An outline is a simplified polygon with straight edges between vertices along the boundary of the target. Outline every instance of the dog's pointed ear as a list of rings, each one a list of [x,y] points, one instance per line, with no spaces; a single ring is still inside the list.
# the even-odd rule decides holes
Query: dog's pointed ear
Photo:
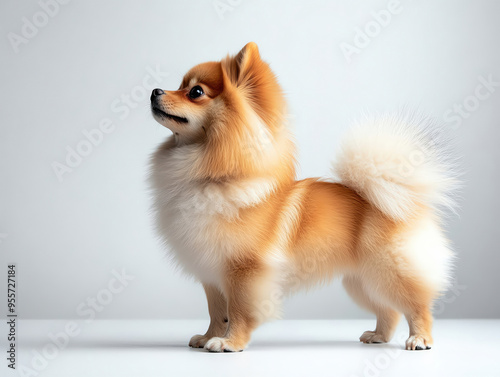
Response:
[[[229,81],[237,86],[239,86],[245,82],[251,77],[252,71],[254,69],[258,66],[261,60],[257,44],[254,42],[248,42],[236,56],[231,57],[229,56],[222,61],[223,72]]]

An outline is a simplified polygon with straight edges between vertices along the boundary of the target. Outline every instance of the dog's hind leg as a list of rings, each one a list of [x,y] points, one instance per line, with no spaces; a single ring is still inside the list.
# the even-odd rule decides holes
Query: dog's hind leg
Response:
[[[393,309],[375,302],[369,298],[364,289],[360,280],[354,276],[345,276],[343,280],[343,285],[351,297],[362,307],[376,314],[377,320],[376,329],[373,331],[366,331],[361,335],[360,340],[364,343],[381,343],[388,342],[392,337],[399,321],[400,317],[400,313]]]

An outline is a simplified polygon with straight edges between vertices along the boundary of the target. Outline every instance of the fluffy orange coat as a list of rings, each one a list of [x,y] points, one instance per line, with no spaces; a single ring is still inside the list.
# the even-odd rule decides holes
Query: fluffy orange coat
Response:
[[[373,158],[376,169],[374,173],[362,164],[372,158],[368,149],[359,150],[363,161],[356,166],[351,158],[341,166],[345,179],[337,183],[315,179],[295,180],[295,148],[286,126],[286,105],[282,91],[270,66],[261,59],[256,43],[249,43],[235,56],[195,66],[187,73],[177,91],[154,90],[151,98],[153,115],[158,122],[171,130],[174,134],[158,148],[152,159],[152,177],[158,232],[171,249],[175,261],[203,284],[207,297],[211,322],[206,334],[192,336],[190,347],[204,347],[210,351],[242,351],[248,343],[253,330],[265,320],[279,316],[281,300],[285,294],[329,280],[335,275],[344,274],[344,287],[360,305],[377,315],[376,330],[365,332],[359,339],[366,343],[389,341],[403,312],[411,328],[406,349],[426,349],[431,347],[432,301],[446,288],[452,254],[440,229],[437,212],[420,182],[406,183],[380,163],[381,158]],[[394,196],[411,210],[390,210]],[[434,165],[424,165],[421,170],[429,175]],[[420,139],[401,134],[417,144]],[[368,181],[356,179],[357,172]]]

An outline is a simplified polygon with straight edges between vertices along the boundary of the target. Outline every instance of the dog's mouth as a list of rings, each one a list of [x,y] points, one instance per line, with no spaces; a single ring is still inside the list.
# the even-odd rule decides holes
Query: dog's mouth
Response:
[[[153,105],[152,106],[152,112],[156,115],[160,117],[167,118],[171,119],[179,123],[188,123],[188,119],[170,114],[169,114],[158,108]]]

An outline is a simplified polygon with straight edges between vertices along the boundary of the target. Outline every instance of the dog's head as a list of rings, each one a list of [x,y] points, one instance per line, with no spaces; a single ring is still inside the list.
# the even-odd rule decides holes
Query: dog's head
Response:
[[[153,116],[158,122],[171,130],[183,144],[201,141],[217,115],[217,108],[221,106],[219,97],[223,90],[223,77],[220,63],[211,62],[198,65],[191,69],[184,77],[178,90],[170,91],[159,89],[154,89],[151,96],[151,107]]]
[[[200,146],[200,153],[204,154],[201,168],[206,174],[208,169],[212,178],[220,178],[233,175],[247,175],[274,165],[273,161],[281,160],[277,154],[290,154],[293,148],[290,142],[284,142],[285,127],[285,103],[283,94],[275,76],[268,64],[261,59],[257,45],[250,41],[236,56],[229,56],[219,62],[207,62],[193,67],[184,77],[178,90],[172,91],[154,89],[151,96],[151,105],[153,116],[158,122],[172,131],[177,145],[196,144]]]

